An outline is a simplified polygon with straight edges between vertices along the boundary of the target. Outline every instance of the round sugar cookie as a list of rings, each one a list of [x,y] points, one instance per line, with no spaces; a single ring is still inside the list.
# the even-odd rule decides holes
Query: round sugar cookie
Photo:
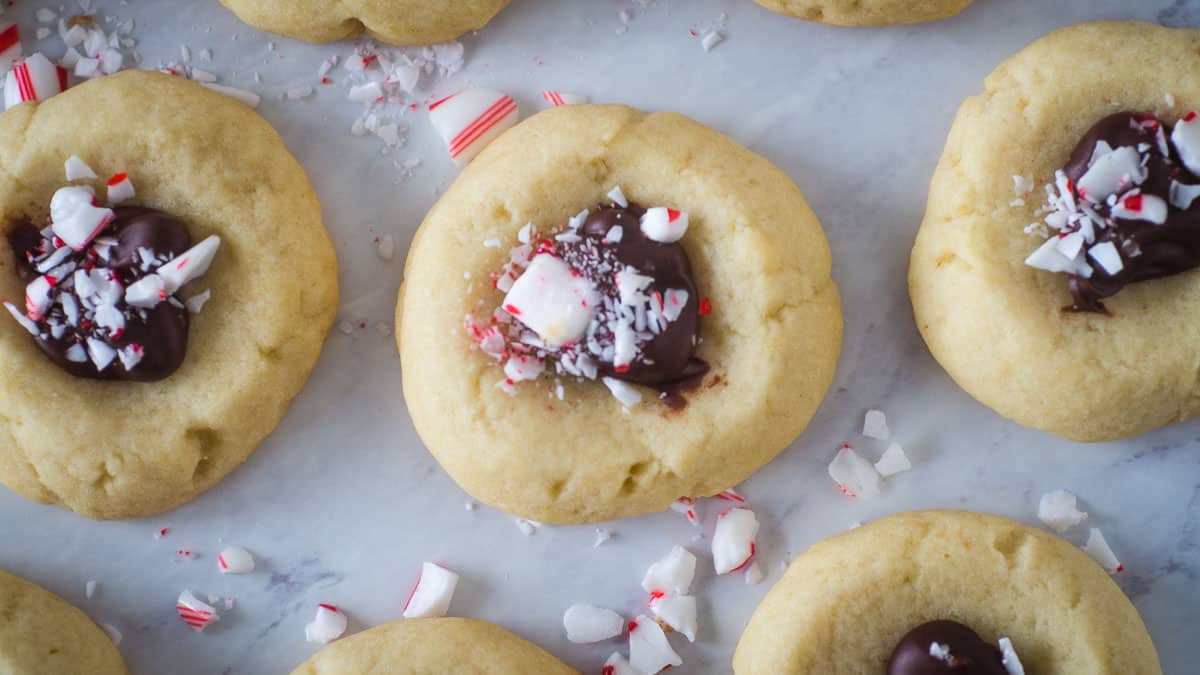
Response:
[[[536,645],[496,625],[478,620],[459,618],[407,619],[379,626],[331,643],[293,671],[291,675],[423,675],[427,673],[454,673],[458,675],[578,675],[576,671]]]
[[[822,228],[794,183],[769,162],[708,127],[676,113],[648,113],[618,105],[568,105],[544,111],[511,129],[481,152],[427,215],[413,242],[397,307],[397,331],[406,401],[419,435],[448,473],[474,498],[523,517],[550,523],[594,522],[666,509],[677,497],[712,495],[743,481],[795,440],[809,422],[833,377],[841,341],[840,299],[830,275],[830,254]],[[655,389],[591,379],[547,371],[534,381],[508,386],[509,372],[489,353],[472,320],[485,324],[506,297],[496,277],[530,229],[561,225],[577,215],[624,222],[623,236],[609,233],[622,246],[645,230],[634,214],[614,214],[616,187],[632,208],[654,207],[656,236],[668,234],[682,214],[687,232],[674,245],[686,251],[696,286],[682,311],[700,313],[696,355],[709,370],[681,395],[661,402]],[[550,247],[564,241],[556,236],[533,244]],[[664,292],[668,310],[674,294]]]
[[[91,675],[125,675],[127,671],[119,651],[107,635],[87,615],[58,596],[24,579],[0,570],[0,672],[24,675],[60,675],[66,673],[87,673]]]
[[[277,424],[314,365],[337,308],[337,268],[332,246],[321,220],[319,202],[303,170],[268,123],[244,105],[185,79],[153,72],[129,71],[84,83],[41,103],[25,103],[0,114],[0,227],[7,236],[22,222],[45,222],[53,193],[66,184],[63,162],[73,155],[83,159],[102,179],[76,182],[96,186],[98,197],[106,194],[103,177],[126,172],[137,193],[126,203],[157,208],[185,222],[194,242],[218,234],[222,242],[208,273],[185,288],[184,298],[210,290],[212,299],[189,322],[186,357],[171,376],[156,382],[101,381],[74,376],[42,354],[33,337],[5,311],[0,317],[0,481],[28,499],[60,505],[95,519],[139,518],[179,506],[209,488],[243,462]],[[6,237],[0,250],[0,299],[24,307],[25,283],[18,277],[16,256]]]
[[[919,511],[892,515],[817,543],[797,557],[755,611],[737,647],[733,664],[736,675],[876,675],[887,672],[892,651],[906,634],[926,622],[955,621],[975,631],[988,648],[1007,637],[1028,674],[1070,673],[1082,675],[1162,675],[1156,650],[1135,608],[1103,569],[1078,548],[1050,533],[996,516],[958,511]],[[965,644],[949,642],[951,656]]]
[[[246,23],[262,30],[313,43],[321,43],[350,38],[366,33],[385,42],[398,45],[429,45],[451,40],[465,33],[481,28],[506,6],[510,0],[456,0],[452,2],[430,2],[426,0],[342,0],[335,2],[320,0],[220,0],[223,4]]]
[[[1200,386],[1196,377],[1200,338],[1196,317],[1200,308],[1200,275],[1193,271],[1129,285],[1103,303],[1111,314],[1063,311],[1072,301],[1066,276],[1033,268],[1023,262],[1045,239],[1023,232],[1031,223],[1042,227],[1043,183],[1051,183],[1087,131],[1107,116],[1123,111],[1150,112],[1171,123],[1200,108],[1200,85],[1192,75],[1200,65],[1200,31],[1171,29],[1136,22],[1104,22],[1070,26],[1040,39],[1005,62],[987,78],[984,93],[968,99],[960,110],[931,185],[926,215],[912,252],[908,284],[918,326],[934,357],[966,392],[1007,418],[1076,441],[1101,441],[1128,437],[1200,414]],[[1017,176],[1031,194],[1013,186]]]
[[[871,26],[920,23],[949,17],[958,14],[971,4],[972,0],[754,0],[759,4],[772,11],[806,20],[841,26]]]

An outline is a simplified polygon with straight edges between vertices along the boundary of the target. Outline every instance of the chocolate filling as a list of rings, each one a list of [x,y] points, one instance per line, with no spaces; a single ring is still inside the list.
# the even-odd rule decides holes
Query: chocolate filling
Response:
[[[1177,151],[1170,142],[1173,128],[1149,113],[1123,112],[1104,118],[1092,128],[1074,150],[1063,172],[1075,187],[1088,171],[1098,143],[1105,142],[1114,150],[1130,146],[1140,153],[1148,177],[1138,186],[1141,195],[1153,195],[1167,203],[1167,218],[1162,224],[1113,216],[1114,207],[1123,200],[1108,200],[1089,205],[1106,221],[1106,227],[1096,227],[1094,245],[1110,241],[1119,253],[1123,267],[1115,274],[1110,274],[1101,265],[1092,265],[1093,272],[1090,278],[1075,274],[1070,274],[1069,287],[1074,302],[1067,310],[1082,312],[1106,312],[1102,299],[1113,296],[1128,284],[1170,276],[1200,266],[1200,199],[1184,210],[1171,203],[1171,187],[1173,182],[1189,185],[1200,184],[1200,178],[1192,173],[1180,162]]]
[[[122,289],[147,276],[152,262],[164,262],[188,250],[192,241],[186,225],[169,214],[153,209],[133,206],[119,206],[114,209],[115,218],[93,245],[82,251],[73,251],[46,275],[57,271],[63,278],[55,280],[55,301],[38,324],[37,345],[55,364],[75,376],[94,379],[149,382],[165,379],[177,370],[186,355],[189,320],[188,310],[172,297],[150,309],[126,305],[123,294],[113,303],[124,319],[124,328],[116,330],[100,325],[94,320],[95,305],[81,298],[74,287],[75,270],[90,272],[110,270]],[[30,221],[15,224],[8,232],[8,240],[17,262],[17,271],[22,280],[30,282],[42,275],[35,266],[51,254],[49,241]],[[100,370],[92,358],[80,358],[80,354],[87,354],[89,340],[97,340],[117,351],[128,349],[139,353],[141,359],[127,369],[118,358]],[[64,305],[62,295],[70,295],[79,309],[73,320]],[[143,255],[154,259],[143,261]]]
[[[887,675],[1008,675],[1001,652],[998,648],[982,640],[972,629],[953,621],[942,620],[922,624],[905,635],[893,650],[888,666]]]
[[[634,204],[627,206],[599,206],[592,210],[579,232],[581,241],[555,241],[555,253],[574,269],[590,280],[601,294],[611,298],[619,298],[614,271],[629,266],[652,279],[644,293],[662,296],[672,290],[686,290],[687,298],[678,317],[640,345],[639,353],[627,368],[615,368],[611,360],[597,362],[598,369],[602,375],[641,385],[658,388],[662,393],[678,396],[679,392],[697,384],[709,370],[709,365],[693,355],[699,342],[700,320],[700,297],[686,252],[679,243],[660,243],[647,238],[640,228],[640,220],[646,209]],[[602,324],[593,335],[599,344],[606,345],[614,341],[611,334]],[[620,242],[610,243],[604,238],[617,225],[623,232]]]

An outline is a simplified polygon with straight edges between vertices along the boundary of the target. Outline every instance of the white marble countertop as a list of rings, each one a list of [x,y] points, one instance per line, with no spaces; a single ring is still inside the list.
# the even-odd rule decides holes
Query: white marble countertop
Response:
[[[994,512],[1033,523],[1040,494],[1061,486],[1075,491],[1128,569],[1116,579],[1138,606],[1158,646],[1166,673],[1190,673],[1200,612],[1199,420],[1129,441],[1084,447],[1020,428],[974,402],[932,361],[913,324],[905,283],[908,254],[924,209],[926,188],[956,107],[1001,60],[1052,28],[1087,19],[1132,18],[1200,27],[1200,2],[1192,0],[982,0],[956,19],[915,27],[839,30],[778,17],[745,0],[655,0],[645,7],[630,0],[517,0],[487,28],[464,39],[468,61],[461,75],[435,83],[433,95],[472,83],[510,90],[528,113],[542,107],[538,92],[549,87],[694,116],[772,159],[801,186],[827,229],[847,320],[838,378],[810,429],[768,468],[741,486],[764,523],[759,544],[768,579],[757,587],[702,571],[698,583],[703,624],[697,644],[680,646],[685,673],[729,673],[732,650],[750,613],[793,554],[852,523],[911,508],[958,507]],[[707,545],[678,514],[664,513],[610,524],[614,539],[593,549],[594,526],[545,528],[525,537],[506,513],[464,510],[467,499],[423,449],[404,410],[395,344],[372,326],[349,335],[334,331],[313,377],[276,432],[242,468],[189,506],[143,521],[94,523],[57,508],[31,504],[0,488],[0,566],[42,584],[125,633],[121,648],[133,674],[285,674],[317,649],[303,640],[317,602],[335,602],[350,614],[352,632],[397,618],[422,560],[440,560],[463,575],[451,613],[496,621],[534,640],[586,672],[594,672],[619,642],[583,647],[567,643],[560,624],[565,607],[588,601],[633,614],[641,607],[640,574],[675,543],[688,544],[706,561]],[[408,241],[424,213],[456,173],[421,112],[407,116],[408,143],[398,156],[424,162],[403,181],[375,138],[352,138],[347,131],[358,110],[336,83],[299,102],[280,99],[286,89],[312,85],[324,57],[349,54],[348,45],[315,47],[257,33],[212,0],[97,0],[101,13],[134,20],[144,68],[179,58],[179,44],[213,52],[204,68],[265,95],[260,109],[311,173],[342,263],[343,320],[390,323]],[[841,442],[849,440],[873,453],[883,449],[857,436],[865,409],[883,408],[917,466],[889,481],[885,494],[870,502],[845,499],[830,481],[825,467]],[[201,635],[182,625],[172,606],[183,588],[236,599],[236,607]],[[221,576],[214,565],[220,541],[245,545],[259,557],[259,570],[247,576]],[[21,2],[4,12],[32,36],[36,7],[62,8],[59,2]],[[710,29],[724,12],[726,40],[706,55],[688,29]],[[373,236],[394,235],[397,257],[388,263],[377,256]],[[100,582],[94,598],[84,597],[87,580]],[[633,13],[626,31],[617,18],[622,8]],[[196,551],[200,559],[179,559],[178,548]],[[1081,544],[1086,527],[1067,536]]]

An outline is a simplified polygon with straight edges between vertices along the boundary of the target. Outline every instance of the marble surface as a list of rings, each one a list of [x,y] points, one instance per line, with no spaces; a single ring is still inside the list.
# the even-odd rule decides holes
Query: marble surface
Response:
[[[715,579],[705,563],[698,582],[703,626],[697,644],[680,646],[684,673],[729,673],[732,650],[749,615],[792,554],[852,523],[911,508],[958,507],[994,512],[1033,523],[1040,494],[1060,486],[1075,490],[1128,569],[1116,579],[1140,609],[1159,648],[1166,673],[1190,672],[1200,605],[1200,521],[1200,421],[1181,424],[1127,442],[1082,446],[1020,428],[974,402],[933,362],[914,327],[904,282],[909,251],[922,214],[927,184],[957,105],[999,61],[1052,28],[1083,20],[1121,18],[1200,27],[1200,2],[1192,0],[980,0],[959,18],[917,27],[841,31],[775,16],[746,0],[655,0],[645,7],[629,0],[518,0],[487,28],[463,39],[469,60],[461,75],[435,83],[431,95],[449,93],[469,83],[511,90],[528,113],[541,107],[538,91],[555,88],[652,109],[678,109],[722,130],[780,165],[804,190],[828,231],[845,306],[846,334],[837,381],[811,427],[788,451],[741,487],[763,522],[759,548],[768,579],[748,587],[738,575]],[[561,628],[562,611],[574,602],[594,602],[631,614],[641,607],[640,578],[645,566],[678,542],[707,557],[707,536],[671,512],[607,524],[615,538],[593,549],[595,526],[546,528],[526,537],[506,513],[463,509],[467,499],[423,449],[404,410],[395,344],[371,325],[350,335],[335,331],[310,382],[278,429],[246,464],[213,490],[182,509],[141,521],[98,523],[0,491],[0,566],[53,590],[124,633],[123,652],[134,674],[286,673],[317,649],[303,640],[317,602],[335,602],[348,612],[353,632],[397,617],[422,560],[440,560],[463,575],[452,613],[496,621],[531,638],[586,672],[594,672],[618,642],[586,647],[569,645]],[[265,95],[260,110],[280,131],[316,183],[342,264],[343,320],[389,323],[408,240],[425,212],[456,173],[421,112],[407,116],[408,143],[399,156],[424,160],[412,177],[401,179],[375,139],[352,138],[347,131],[358,111],[335,83],[303,101],[280,100],[286,89],[314,85],[323,58],[349,53],[347,45],[315,47],[267,36],[242,25],[214,0],[95,2],[102,12],[134,20],[144,67],[179,58],[179,44],[213,51],[202,67]],[[865,409],[883,408],[917,466],[889,481],[884,496],[867,502],[844,498],[825,473],[837,445],[848,439],[872,454],[883,448],[857,436]],[[236,599],[236,607],[202,635],[192,632],[175,617],[173,601],[183,588]],[[246,577],[218,575],[214,559],[221,542],[243,544],[257,555],[260,569]],[[726,41],[706,55],[688,29],[710,29],[724,12]],[[19,2],[4,12],[32,35],[38,2]],[[373,237],[386,233],[398,241],[397,259],[385,263],[376,253]],[[94,598],[84,598],[87,580],[100,582]],[[622,8],[633,14],[626,30],[617,18]],[[197,552],[198,559],[180,559],[180,547]],[[1081,544],[1085,528],[1066,535]]]

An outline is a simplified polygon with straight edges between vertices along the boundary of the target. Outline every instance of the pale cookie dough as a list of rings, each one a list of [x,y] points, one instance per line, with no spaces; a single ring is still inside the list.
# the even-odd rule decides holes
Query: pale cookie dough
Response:
[[[536,645],[496,625],[478,620],[458,618],[407,619],[383,625],[337,641],[324,648],[295,670],[291,675],[423,675],[437,673],[452,673],[459,675],[579,675],[576,671]]]
[[[820,542],[798,556],[754,613],[737,647],[733,663],[736,675],[878,675],[884,672],[893,648],[907,632],[925,622],[946,619],[966,624],[992,645],[1001,637],[1009,637],[1029,675],[1161,675],[1157,653],[1136,610],[1104,570],[1079,549],[1055,535],[997,516],[957,511],[920,511],[893,515]]]
[[[1200,339],[1200,275],[1196,271],[1130,285],[1105,303],[1114,315],[1064,313],[1061,308],[1071,303],[1065,275],[1036,270],[1023,261],[1043,240],[1023,233],[1023,227],[1041,219],[1035,211],[1044,201],[1041,185],[1051,179],[1089,128],[1107,115],[1124,110],[1154,112],[1171,122],[1200,107],[1200,83],[1192,76],[1200,67],[1200,32],[1129,22],[1107,22],[1070,26],[1041,39],[1008,60],[987,78],[985,94],[968,99],[959,112],[931,187],[926,215],[912,253],[908,283],[918,326],[935,358],[967,392],[1005,417],[1077,441],[1099,441],[1128,437],[1200,414],[1200,383],[1196,376]],[[1014,176],[1034,177],[1036,187],[1024,205],[1014,205]]]
[[[6,313],[0,319],[0,482],[32,500],[59,504],[95,519],[144,517],[188,502],[242,463],[279,421],[315,363],[337,307],[337,263],[320,215],[321,208],[304,172],[269,124],[244,105],[180,77],[130,70],[82,84],[44,102],[22,104],[0,115],[0,231],[22,218],[45,219],[50,197],[64,182],[64,159],[77,154],[103,176],[128,171],[138,193],[131,203],[157,207],[184,220],[196,241],[215,232],[223,241],[211,270],[191,287],[195,293],[211,288],[212,299],[191,322],[187,357],[170,378],[154,383],[103,382],[72,377],[40,352],[31,336]],[[11,247],[0,247],[0,299],[23,305],[25,284],[16,275]]]
[[[81,611],[54,594],[28,581],[0,570],[0,673],[7,675],[58,675],[84,673],[91,675],[125,675],[127,671],[119,651],[107,635]]]
[[[709,128],[675,113],[646,114],[625,106],[571,105],[544,111],[505,133],[470,164],[428,215],[414,239],[396,312],[405,397],[417,431],[436,458],[467,492],[490,505],[527,518],[550,523],[594,522],[666,509],[677,497],[715,494],[743,481],[798,437],[814,413],[833,377],[841,342],[840,300],[830,273],[830,254],[822,228],[794,183],[768,161]],[[564,399],[551,398],[554,377],[523,383],[512,396],[496,386],[505,374],[467,338],[463,316],[503,299],[488,277],[504,264],[523,224],[554,225],[601,202],[618,185],[632,203],[667,204],[689,211],[690,227],[683,239],[701,295],[711,297],[712,313],[701,320],[699,355],[713,368],[684,409],[675,412],[656,400],[656,391],[643,388],[643,401],[626,411],[602,383],[563,377]],[[491,238],[502,242],[498,248],[483,246]]]
[[[323,0],[221,0],[222,4],[234,12],[242,20],[258,29],[313,43],[329,42],[354,37],[364,32],[385,42],[400,45],[427,45],[448,41],[468,32],[481,28],[507,5],[510,0],[345,0],[334,2]]]
[[[806,20],[841,26],[868,26],[917,23],[950,17],[959,13],[971,4],[972,0],[754,0],[759,4],[773,11]]]

